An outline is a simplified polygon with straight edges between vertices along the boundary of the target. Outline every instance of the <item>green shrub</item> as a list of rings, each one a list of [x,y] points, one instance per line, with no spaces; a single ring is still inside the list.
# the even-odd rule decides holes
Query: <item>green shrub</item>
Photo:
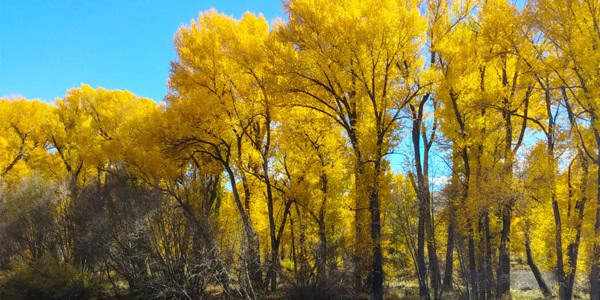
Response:
[[[11,268],[0,281],[0,299],[6,299],[84,299],[90,298],[94,289],[84,272],[69,264],[61,262],[57,259],[49,255],[45,255],[41,258],[32,262],[19,261],[13,263]]]

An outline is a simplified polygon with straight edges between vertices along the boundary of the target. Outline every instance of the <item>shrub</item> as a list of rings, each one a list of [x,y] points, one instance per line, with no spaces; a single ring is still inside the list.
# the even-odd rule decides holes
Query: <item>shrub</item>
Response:
[[[5,299],[83,299],[90,298],[95,290],[93,286],[87,278],[86,274],[70,264],[60,262],[59,260],[49,255],[44,255],[40,259],[31,262],[21,261],[13,262],[11,268],[0,281],[0,298]]]

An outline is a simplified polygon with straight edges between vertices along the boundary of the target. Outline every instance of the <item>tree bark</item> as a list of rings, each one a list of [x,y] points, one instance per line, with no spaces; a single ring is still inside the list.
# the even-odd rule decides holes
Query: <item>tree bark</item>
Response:
[[[502,226],[499,251],[499,259],[497,285],[497,291],[496,295],[499,299],[503,299],[506,297],[510,298],[510,251],[509,247],[510,239],[510,233],[511,219],[512,205],[506,204],[502,211]]]
[[[563,252],[562,241],[562,222],[559,208],[556,196],[553,192],[552,199],[552,206],[554,214],[555,230],[555,237],[556,241],[555,243],[557,263],[556,274],[559,285],[559,295],[561,299],[567,299],[565,295],[565,281]]]
[[[447,236],[447,243],[445,267],[445,271],[444,276],[442,290],[445,291],[451,291],[453,288],[452,278],[453,268],[454,246],[455,240],[455,215],[454,208],[451,199],[448,204],[449,214],[449,220]]]
[[[268,272],[267,279],[270,283],[270,287],[271,291],[275,290],[277,286],[277,273],[279,269],[280,265],[279,252],[279,243],[277,237],[276,231],[276,227],[274,215],[274,207],[272,189],[269,174],[269,170],[268,159],[264,157],[263,167],[263,171],[265,176],[264,181],[266,185],[267,195],[267,202],[269,225],[269,231],[271,246],[271,252],[270,263]]]
[[[381,245],[381,230],[380,209],[379,192],[381,161],[379,154],[375,161],[374,170],[374,176],[372,184],[369,191],[371,220],[371,238],[373,245],[372,282],[371,289],[372,299],[377,300],[383,300],[383,257]]]
[[[585,206],[587,200],[586,191],[588,176],[588,162],[581,152],[580,154],[581,160],[581,166],[583,173],[580,188],[582,196],[575,204],[575,208],[578,212],[577,219],[575,222],[575,240],[567,246],[567,253],[569,264],[569,272],[566,277],[563,292],[561,295],[562,299],[570,300],[573,296],[574,288],[574,283],[576,274],[577,264],[582,228]],[[569,199],[572,193],[571,188],[571,166],[570,164],[568,177],[569,185]]]
[[[470,294],[470,299],[477,299],[478,288],[477,281],[477,270],[475,250],[473,234],[472,227],[469,231],[468,242],[468,247],[469,269],[469,276],[468,278],[470,282],[471,287],[470,291],[471,295]],[[473,226],[470,223],[469,226]]]
[[[417,257],[416,255],[417,263],[417,270],[419,281],[419,293],[421,297],[425,297],[426,299],[430,299],[429,290],[427,282],[427,270],[425,258],[425,220],[422,216],[423,212],[421,211],[423,210],[421,206],[419,206],[419,215],[417,233]]]
[[[319,239],[318,254],[316,259],[317,279],[317,285],[321,286],[325,286],[327,278],[327,241],[325,221],[325,214],[327,202],[328,184],[328,178],[326,173],[323,170],[320,178],[321,184],[322,200],[319,211],[318,216],[318,233]],[[323,159],[320,155],[321,165],[324,169],[325,164]]]
[[[244,209],[238,190],[234,172],[229,165],[225,165],[225,168],[228,175],[237,209],[241,216],[245,234],[246,235],[247,249],[245,249],[245,259],[247,266],[246,266],[250,282],[253,286],[253,288],[261,289],[263,288],[262,279],[262,274],[260,262],[260,254],[258,238],[251,223],[249,216]]]
[[[479,286],[479,299],[488,299],[492,298],[493,280],[491,251],[491,240],[489,218],[489,214],[486,209],[480,216],[478,225],[479,231],[479,256],[480,260],[478,268],[477,278],[479,279],[478,288]]]
[[[551,298],[552,294],[543,277],[539,269],[535,263],[533,259],[530,242],[529,231],[527,227],[525,234],[525,247],[527,259],[527,263],[531,270],[541,291],[546,298]]]
[[[597,206],[595,214],[594,235],[594,241],[592,257],[592,266],[590,274],[590,298],[593,300],[600,300],[600,244],[597,240],[600,235],[600,172],[599,170],[597,177]],[[600,146],[600,139],[598,142],[598,146]],[[598,150],[600,156],[600,147]],[[597,164],[600,170],[600,164]]]
[[[433,292],[434,299],[438,299],[440,295],[441,285],[441,278],[435,243],[435,233],[433,225],[432,208],[428,180],[428,155],[432,144],[433,132],[430,140],[427,139],[425,132],[422,131],[423,122],[424,106],[429,98],[429,94],[423,96],[417,106],[411,105],[409,107],[413,118],[412,125],[412,137],[415,171],[416,169],[416,180],[413,185],[417,195],[419,210],[418,248],[417,263],[418,268],[425,267],[424,247],[426,242],[429,264],[429,272],[431,287],[434,291],[429,291],[427,286],[421,286],[419,290],[423,293],[428,293]],[[421,146],[423,142],[423,159],[421,159]],[[419,270],[421,275],[427,272]]]

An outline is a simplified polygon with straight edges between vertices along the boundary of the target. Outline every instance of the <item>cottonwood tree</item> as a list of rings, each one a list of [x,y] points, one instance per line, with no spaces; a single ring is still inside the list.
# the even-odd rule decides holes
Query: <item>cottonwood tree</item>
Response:
[[[353,151],[356,188],[355,215],[355,284],[358,289],[362,286],[361,280],[366,264],[370,264],[370,290],[375,299],[383,298],[383,268],[381,207],[380,188],[382,176],[387,167],[386,156],[394,145],[393,134],[397,128],[401,109],[420,92],[414,81],[414,70],[419,67],[418,54],[423,22],[419,15],[416,2],[405,1],[352,1],[341,4],[324,1],[290,1],[286,6],[289,23],[282,25],[277,33],[282,41],[288,45],[284,54],[286,66],[285,72],[289,79],[289,91],[302,96],[293,104],[328,116],[343,128]],[[369,240],[369,250],[365,249],[365,240]]]

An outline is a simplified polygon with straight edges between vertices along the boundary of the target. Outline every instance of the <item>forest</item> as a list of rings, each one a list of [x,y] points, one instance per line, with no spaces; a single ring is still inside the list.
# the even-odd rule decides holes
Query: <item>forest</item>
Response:
[[[600,2],[596,0],[535,0],[513,3],[507,0],[283,0],[285,18],[269,22],[261,15],[247,13],[238,19],[210,9],[182,27],[174,34],[174,51],[165,99],[146,99],[127,91],[80,85],[52,103],[12,97],[0,100],[0,299],[545,299],[600,298]],[[522,273],[534,279],[534,288],[518,289]]]

